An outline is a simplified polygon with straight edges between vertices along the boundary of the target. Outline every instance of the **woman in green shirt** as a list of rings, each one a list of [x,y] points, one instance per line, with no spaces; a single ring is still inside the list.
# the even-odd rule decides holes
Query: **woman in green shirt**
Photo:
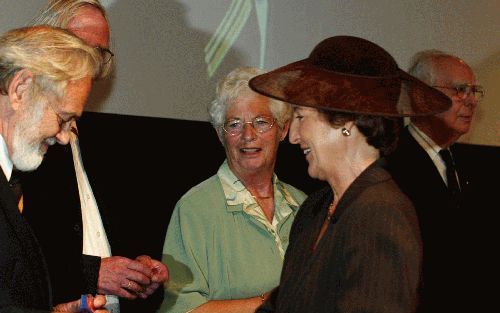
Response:
[[[297,211],[306,196],[302,191],[280,181],[274,173],[278,145],[285,137],[288,131],[291,108],[289,104],[262,96],[250,90],[247,83],[251,78],[265,72],[259,69],[246,67],[233,70],[217,87],[217,98],[210,107],[211,121],[226,152],[226,159],[215,175],[191,189],[178,201],[169,224],[163,250],[163,261],[169,268],[171,275],[160,312],[254,312],[262,303],[268,291],[278,285],[285,251],[288,245],[288,234]]]

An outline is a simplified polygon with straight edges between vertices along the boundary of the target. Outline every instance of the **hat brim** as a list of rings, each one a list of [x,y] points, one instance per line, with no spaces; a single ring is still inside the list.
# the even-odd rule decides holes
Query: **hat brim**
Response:
[[[307,59],[292,63],[256,77],[250,80],[249,85],[255,91],[266,96],[300,106],[305,106],[336,111],[371,115],[394,116],[420,116],[433,115],[447,110],[451,105],[451,99],[441,92],[431,87],[403,71],[399,69],[393,76],[378,77],[347,74],[323,69],[310,63]]]

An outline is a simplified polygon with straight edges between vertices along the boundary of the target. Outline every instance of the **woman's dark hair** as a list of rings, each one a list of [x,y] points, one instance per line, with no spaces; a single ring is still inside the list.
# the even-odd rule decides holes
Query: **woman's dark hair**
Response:
[[[346,122],[352,121],[366,138],[367,143],[379,150],[382,156],[390,154],[396,147],[400,129],[404,126],[404,121],[402,117],[388,117],[349,113],[319,109],[319,111],[330,124],[333,128],[339,128],[345,125]]]

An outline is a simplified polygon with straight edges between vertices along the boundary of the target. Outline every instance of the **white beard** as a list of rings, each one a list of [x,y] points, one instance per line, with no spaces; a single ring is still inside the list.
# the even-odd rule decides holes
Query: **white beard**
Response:
[[[26,114],[27,118],[21,120],[15,127],[12,141],[13,151],[11,159],[15,168],[21,171],[32,171],[39,167],[44,158],[44,151],[42,151],[42,144],[44,140],[40,140],[38,132],[43,117],[44,109],[44,105],[38,104],[36,109]],[[44,141],[49,145],[55,144],[56,140],[55,138],[50,138]]]

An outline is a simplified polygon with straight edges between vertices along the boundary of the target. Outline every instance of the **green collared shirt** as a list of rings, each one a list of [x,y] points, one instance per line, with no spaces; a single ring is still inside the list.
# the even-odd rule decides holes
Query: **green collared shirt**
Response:
[[[178,202],[172,215],[168,229],[163,250],[163,261],[169,268],[171,274],[162,306],[159,312],[186,312],[210,300],[224,300],[254,297],[270,290],[278,285],[285,251],[288,245],[288,236],[292,223],[300,204],[304,201],[306,195],[298,189],[279,181],[275,174],[273,178],[275,202],[275,215],[271,224],[265,217],[261,209],[224,161],[217,174],[188,191]]]
[[[275,210],[272,222],[269,222],[262,209],[255,200],[255,199],[238,178],[234,174],[230,169],[226,161],[219,169],[217,174],[222,185],[229,211],[243,210],[247,214],[251,216],[264,225],[269,232],[273,235],[276,245],[280,253],[281,258],[284,259],[284,255],[286,247],[284,247],[277,227],[294,212],[293,208],[299,207],[299,205],[283,185],[279,181],[275,173],[273,176],[273,181],[275,205]]]

